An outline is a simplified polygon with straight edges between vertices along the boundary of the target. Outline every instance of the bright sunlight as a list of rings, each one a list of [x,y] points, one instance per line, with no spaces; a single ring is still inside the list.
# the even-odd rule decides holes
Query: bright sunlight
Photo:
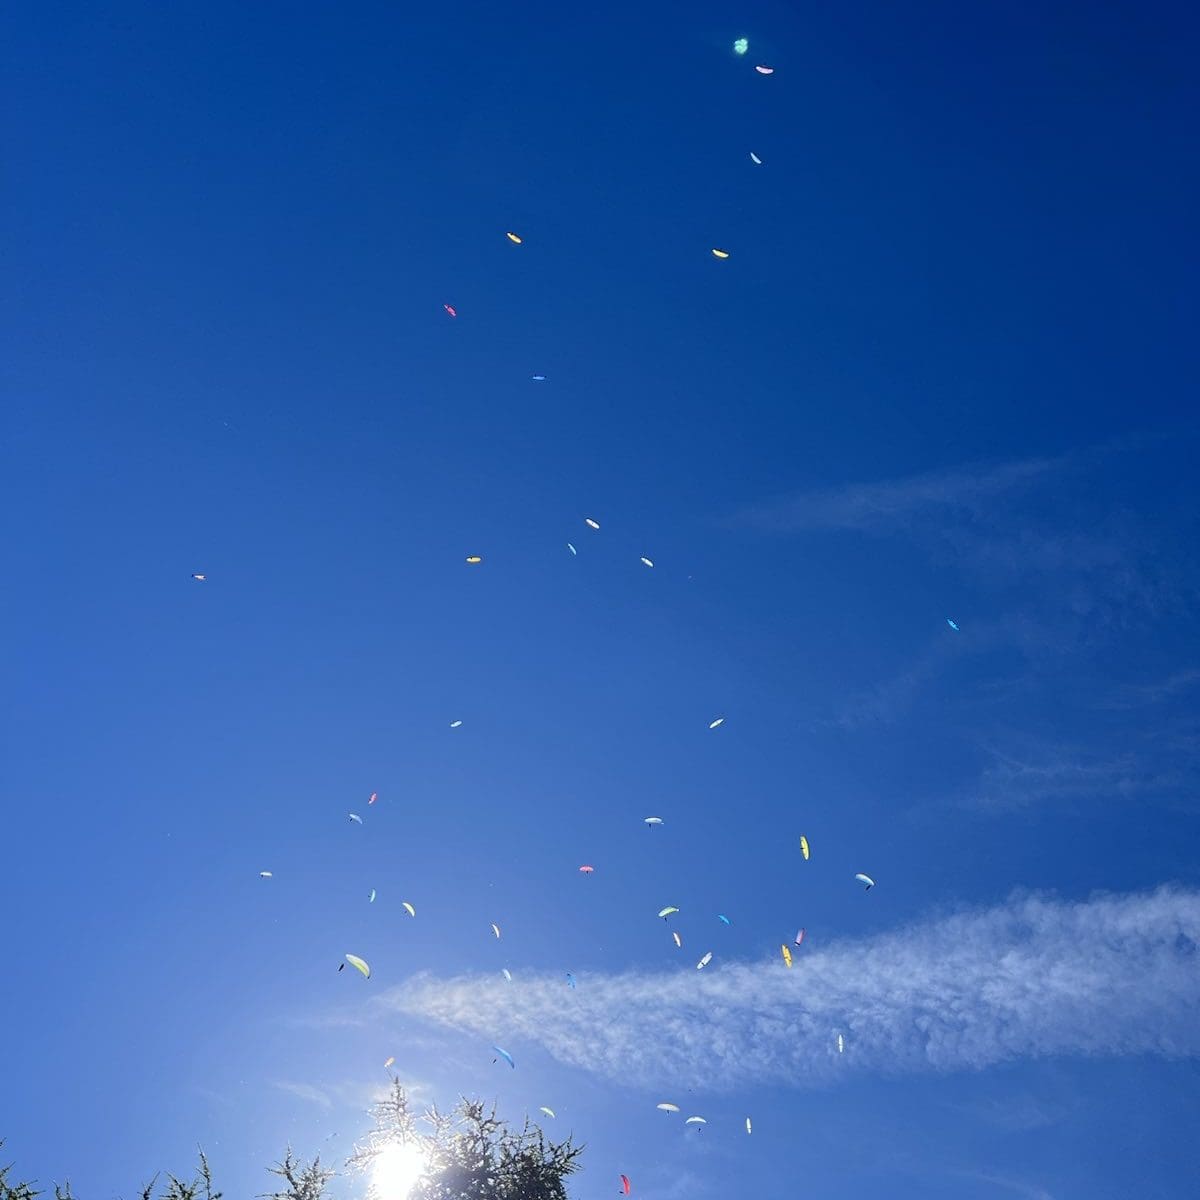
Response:
[[[417,1145],[395,1143],[384,1148],[379,1154],[372,1167],[372,1191],[377,1200],[405,1200],[425,1169],[424,1156]]]

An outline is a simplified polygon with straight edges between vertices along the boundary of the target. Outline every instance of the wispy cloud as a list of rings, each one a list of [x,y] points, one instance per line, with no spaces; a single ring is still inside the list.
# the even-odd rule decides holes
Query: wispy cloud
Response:
[[[1200,892],[1165,887],[1155,892],[1070,903],[1022,895],[999,907],[942,918],[867,940],[804,955],[791,972],[778,961],[712,964],[707,970],[584,976],[575,992],[566,992],[558,977],[541,977],[506,985],[473,977],[442,980],[421,977],[384,997],[385,1006],[507,1046],[519,1055],[522,1043],[539,1045],[561,1062],[601,1075],[653,1087],[732,1088],[751,1083],[829,1084],[851,1072],[904,1072],[982,1068],[1011,1059],[1053,1055],[1200,1054]],[[843,1056],[835,1048],[838,1031],[847,1039]]]
[[[1179,773],[1166,769],[1163,762],[1153,763],[1147,757],[1130,754],[1120,758],[1104,757],[1055,747],[1037,757],[1026,759],[992,749],[992,762],[982,771],[978,786],[971,799],[982,808],[1011,809],[1051,801],[1139,796],[1155,792],[1174,792],[1184,781]]]
[[[998,496],[1018,490],[1068,465],[1069,457],[1027,459],[998,464],[954,468],[911,475],[897,479],[848,484],[805,492],[771,502],[746,507],[735,517],[735,523],[780,532],[796,532],[816,530],[861,530],[893,528],[914,518],[940,512],[973,513]]]
[[[326,1092],[312,1085],[300,1082],[284,1081],[274,1081],[273,1086],[277,1089],[287,1093],[299,1099],[316,1105],[327,1110],[333,1108],[333,1101]]]

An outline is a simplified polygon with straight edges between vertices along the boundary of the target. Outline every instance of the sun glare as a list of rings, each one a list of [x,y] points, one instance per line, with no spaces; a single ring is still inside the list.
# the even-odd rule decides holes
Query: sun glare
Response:
[[[372,1169],[372,1192],[376,1200],[405,1200],[425,1169],[424,1157],[416,1145],[394,1144],[384,1148],[377,1157]]]

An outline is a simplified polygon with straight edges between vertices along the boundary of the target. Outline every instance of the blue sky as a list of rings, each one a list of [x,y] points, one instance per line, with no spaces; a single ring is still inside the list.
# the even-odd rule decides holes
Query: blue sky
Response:
[[[12,983],[0,999],[0,1136],[25,1172],[99,1198],[128,1193],[158,1169],[184,1171],[202,1142],[228,1195],[257,1193],[286,1144],[341,1162],[391,1057],[422,1102],[479,1092],[513,1118],[546,1104],[589,1147],[574,1196],[610,1196],[622,1171],[646,1200],[882,1190],[891,1197],[1183,1197],[1197,1171],[1198,740],[1195,228],[1196,15],[1180,5],[667,5],[248,6],[208,3],[27,6],[4,15],[5,307],[0,454],[6,557],[0,904]],[[347,951],[372,962],[370,981],[336,967]],[[654,915],[673,903],[684,947]],[[778,949],[806,927],[790,974]]]

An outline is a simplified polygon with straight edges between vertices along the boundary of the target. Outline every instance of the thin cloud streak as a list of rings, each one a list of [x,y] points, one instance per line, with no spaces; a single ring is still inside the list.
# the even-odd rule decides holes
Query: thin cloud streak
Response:
[[[977,511],[986,501],[1021,488],[1067,465],[1069,457],[1028,459],[975,468],[957,468],[923,473],[892,480],[850,484],[814,491],[743,509],[735,523],[780,532],[795,532],[819,530],[860,530],[893,528],[913,518],[939,510]]]
[[[333,1102],[325,1092],[314,1086],[306,1083],[287,1081],[277,1081],[272,1085],[277,1089],[309,1103],[313,1103],[327,1110],[332,1108]]]
[[[719,1090],[766,1082],[821,1086],[861,1071],[889,1074],[983,1068],[1014,1059],[1061,1055],[1200,1055],[1200,892],[1164,886],[1156,892],[1067,903],[1037,896],[1016,896],[1004,905],[935,920],[814,954],[801,954],[794,971],[773,960],[750,964],[714,962],[707,971],[580,976],[578,990],[567,993],[558,977],[532,977],[507,986],[476,977],[439,980],[421,976],[380,999],[385,1008],[508,1046],[520,1058],[521,1043],[537,1045],[564,1064],[640,1086]],[[836,1052],[837,1033],[845,1035],[845,1054]]]

